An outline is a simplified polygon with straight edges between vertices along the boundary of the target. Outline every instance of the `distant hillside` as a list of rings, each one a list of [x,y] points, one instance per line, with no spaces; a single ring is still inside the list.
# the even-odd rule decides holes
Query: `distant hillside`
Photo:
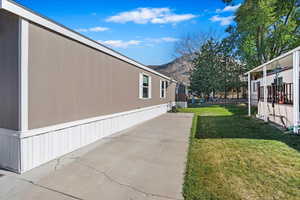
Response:
[[[189,80],[190,72],[192,68],[191,62],[189,62],[185,59],[181,58],[178,58],[173,61],[169,63],[161,65],[150,65],[149,67],[159,72],[176,80],[180,82],[183,82],[189,84],[190,81]]]

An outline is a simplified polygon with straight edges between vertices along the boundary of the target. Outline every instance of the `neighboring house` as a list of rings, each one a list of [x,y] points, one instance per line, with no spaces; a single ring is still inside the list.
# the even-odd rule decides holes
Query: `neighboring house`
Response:
[[[176,87],[176,94],[175,98],[176,102],[176,106],[182,108],[187,108],[188,106],[188,87],[186,83],[181,83],[183,82],[179,83],[178,83]]]
[[[175,103],[176,81],[145,66],[69,29],[37,14],[11,1],[5,0],[0,0],[0,117],[0,166],[16,172],[22,173],[72,151],[115,133],[160,115],[168,111]]]
[[[298,134],[299,118],[299,54],[300,47],[297,48],[262,65],[248,72],[248,90],[249,98],[248,96],[249,104],[249,115],[251,110],[250,104],[258,107],[257,117],[266,121],[270,121],[285,127],[290,127],[294,129]]]

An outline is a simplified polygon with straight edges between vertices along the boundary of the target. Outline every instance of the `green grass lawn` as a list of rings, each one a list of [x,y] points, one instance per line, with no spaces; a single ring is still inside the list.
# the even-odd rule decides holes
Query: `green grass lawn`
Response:
[[[252,119],[246,116],[247,110],[246,106],[210,106],[206,107],[181,109],[180,112],[191,112],[195,113],[190,143],[189,153],[184,188],[184,197],[188,200],[209,199],[236,200],[241,199],[258,200],[279,200],[300,199],[300,136],[295,136],[284,133],[269,125],[258,120]]]

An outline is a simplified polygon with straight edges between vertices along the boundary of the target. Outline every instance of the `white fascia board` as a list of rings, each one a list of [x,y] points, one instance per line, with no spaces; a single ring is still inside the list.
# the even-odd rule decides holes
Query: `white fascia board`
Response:
[[[179,82],[174,79],[170,79],[170,83],[174,83],[172,82],[177,83]]]
[[[264,66],[269,64],[275,61],[285,57],[291,54],[293,54],[293,52],[298,51],[300,50],[300,46],[292,50],[277,57],[257,67],[256,67],[253,69],[245,73],[246,74],[259,70],[263,70],[263,68]]]
[[[74,40],[84,44],[98,50],[129,63],[137,67],[152,73],[169,80],[173,80],[171,78],[164,75],[129,58],[97,42],[78,33],[51,20],[41,16],[16,3],[8,0],[0,0],[0,4],[2,9],[6,10],[19,16],[46,28],[70,38]]]

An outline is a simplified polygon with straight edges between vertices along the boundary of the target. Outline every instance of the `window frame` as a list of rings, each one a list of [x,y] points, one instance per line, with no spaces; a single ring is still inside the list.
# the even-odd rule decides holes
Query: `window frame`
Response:
[[[167,93],[168,81],[164,80],[160,80],[160,98],[162,99],[166,99],[167,97]]]
[[[151,99],[152,97],[152,77],[148,74],[142,72],[141,74],[140,72],[139,83],[140,81],[139,86],[139,98],[144,100]],[[145,76],[148,77],[148,86],[146,87],[144,85],[144,78]],[[146,88],[148,89],[148,93],[147,97],[144,97],[144,88]]]

